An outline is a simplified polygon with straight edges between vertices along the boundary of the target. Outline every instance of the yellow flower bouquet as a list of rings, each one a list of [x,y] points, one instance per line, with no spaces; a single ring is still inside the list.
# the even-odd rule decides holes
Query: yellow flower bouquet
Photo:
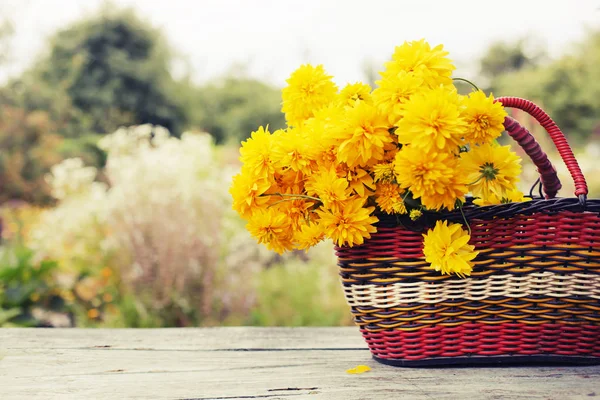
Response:
[[[466,193],[472,193],[480,205],[524,200],[516,185],[521,170],[519,157],[506,146],[499,146],[495,140],[501,135],[506,114],[502,105],[478,89],[465,96],[458,93],[450,74],[455,69],[442,46],[433,47],[423,40],[398,46],[391,61],[387,62],[376,90],[363,83],[348,84],[340,91],[321,66],[303,65],[292,74],[282,92],[283,108],[289,128],[272,132],[260,126],[241,147],[242,171],[234,179],[231,189],[235,210],[248,221],[247,228],[260,243],[279,253],[294,249],[306,249],[329,237],[339,246],[360,245],[374,233],[380,215],[406,215],[413,221],[422,217],[424,211],[454,210],[463,206]],[[468,245],[469,235],[461,226],[438,224],[425,235],[425,253],[432,268],[447,274],[469,275],[476,252]]]
[[[467,80],[451,77],[454,68],[442,46],[432,47],[422,39],[398,46],[386,65],[375,90],[363,83],[350,84],[339,90],[321,66],[303,65],[291,75],[281,95],[288,128],[272,132],[260,126],[241,147],[242,172],[235,176],[230,190],[234,209],[248,221],[247,229],[260,242],[278,253],[308,248],[327,238],[334,242],[343,290],[355,320],[376,361],[399,366],[543,362],[596,363],[600,362],[600,200],[588,200],[585,179],[562,132],[545,112],[526,99],[486,95]],[[575,198],[554,198],[561,185],[552,164],[530,133],[506,113],[504,107],[519,108],[534,117],[552,138],[576,185]],[[505,129],[538,167],[541,196],[524,196],[517,188],[521,159],[507,146],[501,146],[497,139]],[[470,83],[475,89],[466,95],[459,94],[454,82]]]

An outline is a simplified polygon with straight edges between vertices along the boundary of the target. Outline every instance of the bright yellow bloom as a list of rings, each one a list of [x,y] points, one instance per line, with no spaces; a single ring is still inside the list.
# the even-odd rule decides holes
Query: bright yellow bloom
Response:
[[[503,123],[507,114],[501,103],[494,103],[494,98],[492,94],[488,97],[481,91],[477,91],[469,94],[469,97],[463,99],[462,104],[463,105],[462,116],[467,125],[465,140],[471,144],[482,144],[489,143],[501,135],[504,129]]]
[[[376,190],[376,202],[382,211],[388,214],[406,214],[407,212],[402,196],[403,190],[397,184],[391,183],[378,183]]]
[[[373,91],[373,98],[376,106],[378,106],[383,114],[387,116],[390,125],[395,125],[402,116],[403,106],[410,98],[414,94],[423,89],[423,79],[405,71],[402,71],[395,75],[389,76],[381,80],[376,82],[379,87]]]
[[[329,133],[335,130],[340,126],[340,122],[344,115],[344,111],[342,107],[333,103],[315,112],[314,117],[306,121],[303,128],[307,141],[311,146],[314,151],[313,155],[318,165],[327,168],[336,164],[337,156],[337,147],[340,141]]]
[[[364,198],[371,194],[374,189],[375,191],[375,184],[372,177],[367,170],[360,168],[351,169],[345,168],[338,168],[337,171],[340,176],[340,170],[343,169],[342,176],[348,181],[350,189],[360,197]],[[340,167],[344,166],[343,163]]]
[[[347,110],[346,115],[342,125],[336,133],[336,138],[340,140],[340,144],[338,148],[338,161],[346,163],[350,168],[367,166],[383,159],[385,145],[392,142],[386,117],[379,113],[376,107],[360,102],[356,107]]]
[[[430,268],[440,271],[443,274],[456,274],[461,277],[470,276],[473,266],[472,260],[477,256],[479,252],[474,250],[474,246],[468,244],[471,236],[458,224],[450,224],[449,226],[447,221],[437,221],[436,226],[423,235],[424,239],[423,253],[427,262],[430,263]]]
[[[455,67],[447,56],[449,53],[443,50],[443,45],[438,45],[432,49],[428,43],[423,40],[407,42],[396,48],[391,61],[385,64],[386,70],[380,74],[385,78],[390,76],[394,76],[403,71],[412,73],[417,76],[422,78],[425,84],[430,87],[436,87],[440,85],[448,85],[452,84],[451,75]]]
[[[460,114],[459,98],[456,91],[440,87],[435,89],[417,93],[405,105],[403,118],[398,122],[396,132],[400,144],[409,144],[424,151],[432,150],[450,152],[457,151],[462,142],[465,132],[466,124]]]
[[[293,230],[298,230],[309,214],[310,208],[313,207],[316,202],[309,199],[299,198],[294,198],[288,196],[280,203],[276,205],[279,211],[283,213],[287,216]],[[290,193],[294,195],[298,193]]]
[[[457,199],[464,200],[464,196],[467,192],[467,179],[459,166],[458,159],[453,155],[446,153],[427,153],[411,145],[403,147],[398,153],[395,160],[395,169],[396,179],[402,188],[410,190],[415,199],[420,198],[423,206],[430,210],[438,210],[444,207],[450,210],[453,209]]]
[[[318,222],[306,223],[306,222],[301,225],[300,229],[295,232],[294,238],[295,248],[301,250],[307,250],[322,241],[325,237],[325,233],[322,226]]]
[[[419,209],[412,209],[409,214],[410,219],[413,221],[415,221],[420,218],[423,214],[421,210]]]
[[[504,197],[500,198],[494,194],[490,193],[489,197],[485,199],[481,198],[476,198],[473,203],[480,206],[494,205],[510,203],[517,202],[521,202],[530,201],[532,198],[526,198],[523,192],[516,188],[513,189],[506,192]]]
[[[295,128],[281,133],[272,149],[271,159],[282,167],[289,167],[294,171],[298,171],[308,175],[310,174],[316,159],[317,151],[313,143],[308,141],[307,137],[301,129]]]
[[[371,94],[371,87],[367,84],[362,83],[358,82],[353,84],[348,84],[341,90],[339,94],[339,98],[341,105],[346,106],[353,107],[359,102],[365,102],[371,105],[373,102]]]
[[[275,183],[267,193],[302,193],[304,190],[305,175],[301,172],[297,171],[287,168],[287,169],[275,171],[274,178]]]
[[[233,177],[233,181],[229,191],[233,199],[233,209],[239,213],[242,217],[247,219],[252,213],[256,209],[266,205],[269,201],[269,197],[260,197],[264,194],[271,188],[271,184],[268,180],[255,178],[250,172],[243,168],[241,173]]]
[[[339,205],[348,199],[351,193],[348,181],[344,178],[340,178],[334,168],[326,169],[323,168],[309,177],[306,183],[306,191],[308,195],[318,197],[326,208],[332,208]]]
[[[374,178],[375,182],[385,182],[389,183],[394,181],[395,178],[394,173],[394,162],[388,163],[382,163],[374,165],[373,168]]]
[[[498,198],[505,197],[506,192],[514,189],[521,173],[521,158],[515,153],[511,151],[510,146],[498,146],[490,144],[483,145],[474,147],[469,151],[460,154],[460,161],[469,183],[469,188],[474,197],[478,197],[484,199],[489,199],[493,193]]]
[[[338,246],[350,246],[359,245],[364,243],[364,239],[370,239],[370,233],[376,232],[375,223],[378,222],[378,218],[371,215],[375,209],[374,207],[363,208],[364,203],[364,199],[358,198],[350,198],[341,205],[332,209],[325,209],[321,208],[316,211],[320,218],[320,222],[327,237],[331,238]]]
[[[251,137],[244,142],[242,144],[240,151],[240,160],[248,171],[254,176],[260,178],[266,178],[274,173],[274,163],[272,159],[273,143],[272,136],[269,131],[261,126],[257,131],[251,133]]]
[[[282,111],[285,115],[286,119],[290,125],[299,126],[306,120],[314,115],[314,112],[320,108],[325,106],[334,100],[337,94],[337,87],[331,79],[332,77],[326,74],[322,65],[314,66],[306,64],[299,67],[287,80],[288,86],[282,90],[282,98],[283,100]]]
[[[270,249],[280,254],[293,249],[292,237],[293,233],[290,222],[286,214],[277,210],[273,207],[262,210],[256,210],[250,218],[246,227],[249,232],[257,239],[258,243],[263,243]]]

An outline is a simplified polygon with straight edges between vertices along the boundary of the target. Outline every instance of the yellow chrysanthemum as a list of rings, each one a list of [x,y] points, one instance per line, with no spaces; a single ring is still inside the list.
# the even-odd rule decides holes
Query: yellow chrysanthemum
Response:
[[[250,172],[250,174],[258,178],[267,178],[274,173],[274,163],[272,159],[272,155],[273,145],[272,136],[268,130],[268,126],[266,129],[261,126],[257,131],[251,133],[251,137],[242,143],[240,150],[240,160],[246,169]]]
[[[506,192],[504,197],[500,198],[494,194],[490,193],[489,197],[485,199],[481,198],[476,198],[473,203],[480,206],[494,205],[510,203],[530,201],[531,199],[524,196],[523,192],[516,188],[513,189]]]
[[[337,170],[339,176],[344,178],[348,181],[350,189],[360,197],[364,198],[371,194],[374,189],[375,191],[375,184],[372,177],[367,170],[360,168],[349,169],[343,163]]]
[[[359,102],[365,102],[372,105],[371,87],[367,84],[359,82],[352,84],[348,84],[340,91],[339,96],[340,105],[345,106],[353,107]]]
[[[303,198],[294,198],[289,196],[280,200],[282,202],[276,205],[276,206],[280,212],[284,213],[287,217],[292,229],[297,231],[309,215],[310,210],[316,202],[312,200]],[[299,194],[298,193],[290,193],[292,194]]]
[[[467,125],[465,137],[465,141],[471,144],[482,144],[489,143],[501,135],[504,128],[503,122],[507,114],[501,103],[494,103],[494,98],[492,94],[488,97],[481,91],[477,91],[469,94],[470,95],[462,100],[463,105],[462,116]]]
[[[246,227],[253,237],[255,237],[259,243],[265,244],[268,248],[280,254],[293,249],[292,236],[293,238],[293,232],[287,215],[273,208],[269,208],[262,210],[256,210],[250,218]]]
[[[376,189],[376,202],[382,211],[389,214],[406,214],[407,212],[402,196],[403,190],[397,184],[391,183],[378,183]]]
[[[451,77],[452,72],[455,68],[451,60],[447,57],[449,53],[443,50],[443,45],[439,45],[433,48],[423,39],[418,41],[406,42],[402,45],[396,48],[391,60],[385,64],[386,70],[380,74],[385,78],[390,76],[394,76],[403,71],[412,73],[422,78],[425,84],[431,87],[436,87],[440,85],[448,85],[452,83]]]
[[[306,179],[303,173],[298,171],[295,171],[289,168],[277,170],[274,175],[274,183],[268,193],[294,193],[296,194],[304,192],[304,184]]]
[[[469,188],[474,197],[482,198],[485,201],[490,198],[492,193],[499,198],[505,197],[507,192],[514,189],[521,173],[521,158],[515,153],[511,151],[510,146],[498,146],[490,144],[483,145],[474,147],[469,151],[460,154],[460,161],[462,168],[466,175],[469,183]]]
[[[336,138],[340,140],[340,144],[338,148],[338,161],[346,163],[350,168],[367,166],[383,159],[384,155],[384,148],[387,143],[391,143],[392,139],[388,129],[387,119],[374,106],[361,102],[355,107],[346,111],[346,117],[342,123],[342,125],[336,133]]]
[[[316,159],[317,154],[317,150],[314,145],[307,140],[307,137],[300,128],[292,128],[280,133],[277,142],[273,145],[271,159],[281,167],[289,167],[294,171],[298,171],[308,175],[310,174]]]
[[[415,199],[420,198],[422,205],[431,210],[438,210],[442,208],[453,209],[457,199],[464,200],[464,196],[467,192],[467,179],[459,167],[458,159],[453,155],[446,153],[428,153],[412,146],[405,146],[398,153],[395,160],[395,169],[396,179],[402,188],[410,190]]]
[[[242,217],[247,219],[251,215],[253,211],[266,205],[269,201],[269,197],[260,197],[264,194],[271,188],[271,183],[266,179],[258,179],[252,175],[250,171],[243,169],[241,173],[233,177],[232,184],[229,191],[233,199],[233,209],[237,211]]]
[[[299,67],[287,80],[288,86],[282,90],[282,98],[283,100],[282,111],[285,115],[286,119],[290,125],[299,126],[306,120],[314,115],[315,111],[335,100],[337,93],[337,87],[331,79],[332,77],[326,74],[322,65],[314,66],[306,64]]]
[[[364,243],[364,239],[369,239],[371,233],[377,232],[374,223],[378,222],[378,218],[371,215],[375,209],[374,207],[363,208],[364,203],[364,199],[358,198],[350,198],[341,205],[332,209],[325,209],[321,208],[316,211],[320,218],[320,222],[327,237],[331,238],[338,246],[350,246],[359,245]]]
[[[423,214],[423,212],[419,209],[412,209],[409,214],[410,219],[413,221],[415,221],[420,218]]]
[[[384,163],[377,164],[373,166],[374,180],[376,182],[385,182],[389,183],[395,181],[394,168],[394,162]]]
[[[337,148],[339,141],[330,133],[340,126],[340,122],[344,115],[344,109],[340,106],[333,103],[315,112],[314,117],[306,121],[304,125],[303,130],[306,136],[307,143],[309,143],[314,151],[312,155],[314,156],[318,167],[328,167],[336,165],[337,155]]]
[[[460,100],[456,91],[440,87],[415,94],[404,106],[403,118],[399,121],[395,132],[398,136],[398,142],[402,144],[409,144],[424,151],[433,150],[451,152],[456,151],[462,143],[462,139],[465,133],[466,124],[460,114]]]
[[[424,239],[423,253],[431,268],[444,274],[455,274],[461,277],[470,276],[473,266],[472,260],[477,256],[479,252],[474,250],[474,246],[468,244],[471,236],[458,224],[450,224],[449,226],[447,221],[437,221],[436,226],[423,235]]]
[[[307,250],[322,241],[325,237],[325,233],[323,227],[317,222],[313,222],[309,223],[303,223],[300,228],[300,229],[295,232],[294,238],[295,248],[301,250]]]
[[[351,194],[348,181],[344,178],[339,177],[336,170],[334,168],[326,169],[322,168],[317,172],[311,175],[306,182],[306,191],[308,195],[319,198],[326,208],[332,208],[338,206],[348,199]]]
[[[395,75],[389,76],[381,80],[376,82],[379,87],[373,91],[373,98],[375,105],[379,107],[383,114],[387,116],[389,125],[395,125],[402,116],[403,106],[410,98],[414,94],[423,89],[423,80],[419,77],[402,70],[401,72]]]

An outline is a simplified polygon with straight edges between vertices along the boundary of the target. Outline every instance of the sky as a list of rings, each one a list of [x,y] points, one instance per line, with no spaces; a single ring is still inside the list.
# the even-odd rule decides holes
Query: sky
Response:
[[[322,64],[338,84],[365,80],[364,65],[369,62],[379,71],[396,46],[404,42],[423,38],[433,45],[443,44],[458,67],[455,76],[473,78],[477,72],[477,60],[491,43],[501,40],[513,41],[526,36],[534,36],[534,44],[543,46],[554,57],[564,54],[585,34],[586,30],[600,27],[600,1],[578,0],[563,1],[519,0],[492,1],[480,0],[368,0],[114,0],[112,4],[134,7],[149,24],[162,29],[175,50],[186,58],[194,79],[200,83],[219,78],[241,66],[248,75],[282,86],[293,70],[303,63]],[[105,0],[0,0],[0,14],[14,22],[15,30],[11,49],[12,62],[0,70],[0,79],[17,74],[26,67],[43,51],[48,36],[83,16],[93,14]]]

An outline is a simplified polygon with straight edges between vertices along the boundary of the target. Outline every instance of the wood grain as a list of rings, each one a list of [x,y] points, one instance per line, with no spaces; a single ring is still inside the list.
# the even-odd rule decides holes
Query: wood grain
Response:
[[[0,329],[0,399],[305,399],[518,399],[592,399],[600,396],[600,367],[455,368],[435,369],[409,369],[384,366],[372,360],[357,328],[195,328],[189,329],[107,330],[65,329]],[[372,371],[360,375],[350,375],[344,371],[360,364],[370,365]]]

